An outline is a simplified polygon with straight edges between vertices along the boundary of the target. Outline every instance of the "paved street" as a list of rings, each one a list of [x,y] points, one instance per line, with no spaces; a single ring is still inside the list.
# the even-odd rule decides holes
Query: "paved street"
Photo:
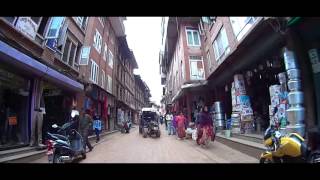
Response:
[[[259,160],[235,150],[216,141],[210,145],[207,149],[197,146],[195,141],[187,140],[177,140],[175,136],[168,136],[163,126],[162,129],[162,133],[160,138],[143,138],[138,132],[138,127],[131,129],[130,134],[122,134],[118,132],[105,137],[97,144],[95,146],[92,152],[88,153],[86,159],[81,161],[80,163],[257,163]],[[32,163],[46,163],[48,158],[44,157]]]

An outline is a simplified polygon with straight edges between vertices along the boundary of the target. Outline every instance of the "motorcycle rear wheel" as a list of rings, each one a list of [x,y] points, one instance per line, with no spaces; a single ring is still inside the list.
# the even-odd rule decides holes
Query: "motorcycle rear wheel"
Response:
[[[55,163],[59,164],[64,163],[61,159],[60,157],[61,155],[57,153],[56,152],[53,156],[53,161],[54,165]]]
[[[312,152],[309,157],[308,159],[308,163],[320,163],[320,150],[315,150],[317,151]]]
[[[260,158],[260,162],[259,160],[260,164],[265,164],[276,163],[272,160],[264,158]]]

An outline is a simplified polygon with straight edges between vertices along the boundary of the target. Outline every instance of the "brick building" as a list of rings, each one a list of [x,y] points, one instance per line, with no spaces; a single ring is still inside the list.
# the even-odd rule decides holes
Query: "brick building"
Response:
[[[61,125],[70,120],[70,112],[73,107],[82,110],[89,108],[96,114],[101,116],[104,130],[114,130],[117,117],[117,107],[123,107],[130,116],[135,108],[135,101],[134,97],[135,85],[133,70],[137,65],[133,52],[129,48],[126,41],[123,17],[0,17],[0,116],[0,150],[32,145],[31,136],[36,123],[36,114],[39,113],[39,108],[45,108],[45,115],[43,116],[42,141],[37,143],[43,143],[45,139],[45,133],[52,130],[50,125],[55,124]]]
[[[270,123],[269,107],[271,102],[270,86],[279,84],[278,74],[287,72],[284,52],[293,52],[297,66],[301,73],[302,90],[305,99],[303,103],[306,113],[303,121],[293,120],[291,124],[286,126],[287,130],[300,132],[306,135],[319,130],[319,108],[318,84],[316,80],[319,74],[316,67],[318,63],[318,46],[317,38],[319,35],[311,28],[319,26],[319,18],[293,18],[243,17],[201,17],[197,18],[177,17],[163,18],[162,27],[163,46],[160,55],[160,62],[162,82],[165,87],[163,102],[167,107],[171,107],[175,110],[182,110],[186,109],[185,114],[192,120],[193,107],[206,105],[212,106],[215,101],[221,101],[227,118],[237,111],[238,100],[233,100],[232,94],[234,87],[235,75],[243,77],[246,94],[244,94],[249,100],[251,111],[261,115],[263,120],[261,124],[261,133]],[[197,58],[197,67],[193,69],[192,63]],[[197,78],[197,82],[190,80],[194,73]],[[191,96],[203,96],[198,99]],[[203,52],[198,54],[198,48]],[[188,97],[190,91],[193,95]],[[193,56],[202,56],[198,58]],[[255,127],[254,131],[258,131]],[[199,71],[204,66],[203,70]]]

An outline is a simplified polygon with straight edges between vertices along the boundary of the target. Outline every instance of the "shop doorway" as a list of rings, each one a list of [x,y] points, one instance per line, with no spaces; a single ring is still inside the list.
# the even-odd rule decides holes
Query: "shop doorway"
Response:
[[[56,130],[52,128],[53,123],[54,124],[58,124],[56,125],[60,126],[69,121],[71,116],[70,115],[71,110],[72,106],[72,96],[70,93],[66,92],[55,86],[45,81],[43,93],[46,113],[44,116],[43,123],[43,137],[46,137],[46,132],[52,132]]]
[[[0,64],[0,150],[4,150],[18,147],[27,145],[29,142],[28,131],[29,119],[29,109],[31,94],[31,81],[23,76],[19,75],[12,71],[12,67],[8,67],[3,64]]]
[[[242,73],[246,76],[245,77],[247,86],[246,90],[250,98],[252,108],[255,116],[260,116],[261,118],[260,125],[261,131],[257,133],[263,133],[269,126],[270,122],[269,105],[271,104],[271,100],[270,96],[269,87],[273,85],[280,85],[278,77],[278,73],[286,72],[282,56],[281,55],[272,57],[268,60],[266,60],[252,66]],[[257,125],[258,127],[257,121],[255,121],[255,132],[257,132]]]

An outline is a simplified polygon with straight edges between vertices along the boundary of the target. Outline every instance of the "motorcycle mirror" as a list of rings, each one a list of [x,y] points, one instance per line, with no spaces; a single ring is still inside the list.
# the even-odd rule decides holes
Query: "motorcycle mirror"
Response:
[[[59,126],[57,124],[53,124],[52,126],[53,128],[57,128]]]
[[[77,115],[79,115],[79,111],[75,110],[72,110],[71,115],[72,119],[73,118]]]

